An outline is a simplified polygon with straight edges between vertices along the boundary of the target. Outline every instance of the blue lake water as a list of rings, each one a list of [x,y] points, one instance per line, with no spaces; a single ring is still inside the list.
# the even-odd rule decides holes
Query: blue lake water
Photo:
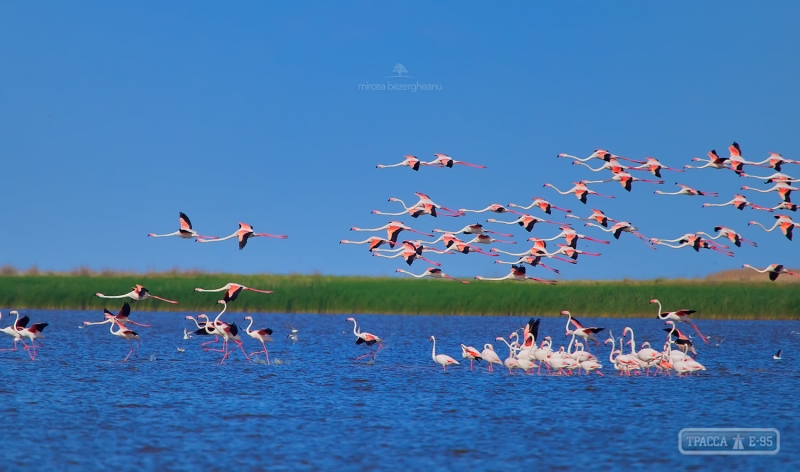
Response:
[[[4,441],[0,470],[323,470],[433,470],[502,470],[531,466],[549,469],[648,467],[666,469],[796,470],[800,464],[798,405],[800,362],[800,323],[793,321],[697,321],[713,342],[707,346],[697,339],[698,358],[709,369],[697,377],[619,377],[607,359],[609,348],[601,349],[606,377],[510,375],[501,368],[489,375],[483,363],[473,373],[464,365],[443,370],[431,360],[431,334],[437,337],[437,351],[461,360],[459,342],[477,347],[491,341],[502,359],[508,349],[494,337],[507,335],[528,320],[518,317],[355,316],[362,330],[382,336],[387,343],[373,365],[353,360],[369,348],[355,345],[348,315],[254,315],[257,327],[269,326],[276,331],[269,347],[273,366],[245,361],[239,351],[220,366],[220,353],[204,352],[199,345],[208,338],[183,339],[183,328],[194,326],[182,314],[134,312],[131,318],[154,328],[131,327],[141,335],[140,356],[122,364],[129,343],[109,334],[107,325],[79,328],[83,320],[101,320],[102,313],[26,310],[34,322],[50,322],[35,362],[24,352],[0,352],[0,432]],[[777,428],[781,434],[781,451],[775,456],[683,456],[678,449],[678,431],[687,427]],[[657,349],[665,340],[664,324],[655,319],[597,320],[581,317],[582,322],[612,329],[617,337],[627,325],[635,329],[637,344],[650,340]],[[542,318],[540,337],[551,335],[557,345],[565,343],[563,318]],[[286,338],[285,321],[300,330],[297,344]],[[242,325],[244,314],[233,313],[223,319]],[[0,347],[12,347],[11,339],[0,332]],[[243,336],[248,353],[261,346]],[[783,349],[783,361],[771,359],[778,347]],[[717,347],[714,337],[725,337]]]

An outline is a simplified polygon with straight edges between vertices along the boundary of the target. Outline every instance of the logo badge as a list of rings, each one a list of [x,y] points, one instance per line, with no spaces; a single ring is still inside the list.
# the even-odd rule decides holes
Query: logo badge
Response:
[[[773,428],[685,428],[679,431],[679,451],[686,455],[773,455],[778,453],[780,449],[780,434],[778,430]]]

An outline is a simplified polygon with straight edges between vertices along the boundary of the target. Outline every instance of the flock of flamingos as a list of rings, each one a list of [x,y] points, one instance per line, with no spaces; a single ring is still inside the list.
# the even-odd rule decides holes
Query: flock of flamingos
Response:
[[[543,257],[575,265],[579,255],[596,256],[600,254],[579,250],[576,242],[581,239],[607,245],[611,242],[580,234],[571,226],[521,212],[535,208],[550,216],[554,210],[566,213],[566,217],[586,221],[585,225],[611,234],[618,240],[624,232],[635,236],[651,247],[709,249],[731,257],[730,247],[714,241],[724,237],[739,248],[742,243],[758,246],[729,227],[715,226],[715,236],[699,231],[671,239],[646,238],[630,222],[611,219],[601,210],[595,209],[585,218],[574,215],[571,210],[555,206],[536,196],[528,206],[514,204],[502,205],[494,203],[482,209],[450,209],[436,203],[423,193],[416,193],[420,200],[410,206],[396,197],[388,200],[402,204],[404,211],[392,213],[375,210],[374,214],[417,218],[424,215],[458,217],[471,213],[515,214],[514,220],[487,219],[488,223],[522,226],[529,234],[538,222],[558,225],[561,232],[550,238],[527,238],[534,243],[528,251],[513,253],[494,248],[484,251],[476,245],[516,242],[496,238],[513,236],[484,228],[482,224],[470,224],[456,231],[432,230],[441,235],[435,240],[397,240],[401,232],[417,233],[429,237],[435,236],[414,229],[399,221],[392,221],[378,228],[366,229],[352,227],[351,231],[386,232],[386,238],[374,236],[362,241],[341,240],[340,244],[365,244],[374,256],[403,259],[410,267],[417,258],[433,265],[420,274],[396,269],[417,278],[427,277],[458,280],[440,270],[441,264],[427,259],[424,254],[475,253],[495,258],[504,253],[519,258],[515,261],[495,261],[512,267],[505,277],[493,278],[477,276],[478,280],[529,280],[549,284],[556,282],[527,275],[526,265],[543,268],[558,273],[557,269],[542,262]],[[745,161],[738,143],[729,146],[730,157],[720,157],[713,149],[700,166],[686,165],[683,169],[669,168],[650,156],[643,161],[626,158],[598,149],[585,158],[560,153],[557,157],[571,159],[573,164],[587,167],[593,172],[609,172],[608,179],[576,181],[571,189],[563,191],[548,183],[543,184],[562,194],[572,194],[585,205],[590,197],[615,198],[589,189],[589,185],[617,181],[630,193],[634,182],[662,185],[665,181],[634,177],[630,171],[649,172],[660,180],[662,171],[683,172],[687,169],[707,168],[736,173],[739,177],[761,179],[773,186],[763,189],[743,186],[742,190],[777,193],[781,201],[773,207],[758,206],[739,193],[726,203],[703,203],[704,207],[729,205],[743,211],[745,207],[770,213],[780,210],[796,211],[798,205],[791,203],[792,183],[798,180],[781,172],[783,165],[800,163],[772,152],[761,162]],[[492,372],[494,364],[502,364],[512,372],[516,369],[541,372],[542,365],[551,373],[569,374],[574,371],[600,374],[601,363],[589,350],[591,343],[600,344],[595,337],[605,328],[585,327],[565,310],[562,315],[567,316],[566,335],[571,336],[570,345],[554,350],[549,335],[537,344],[540,320],[531,319],[520,336],[516,330],[509,338],[499,337],[509,348],[509,356],[502,361],[488,342],[482,351],[462,344],[462,357],[469,360],[472,369],[474,361],[485,361]],[[612,334],[604,343],[612,343],[609,360],[620,374],[647,372],[689,374],[706,369],[688,354],[696,354],[691,338],[677,329],[675,323],[688,323],[704,342],[708,342],[691,319],[694,310],[662,312],[659,300],[650,300],[658,305],[658,318],[670,325],[663,349],[659,352],[645,343],[637,351],[632,328],[624,328],[623,337],[629,336],[630,353],[624,354],[623,338],[615,339]],[[187,316],[196,329],[191,332],[184,330],[184,340],[198,335],[212,337],[202,348],[222,353],[222,363],[238,348],[247,359],[262,352],[269,364],[267,342],[273,342],[270,328],[251,330],[254,320],[248,315],[245,333],[262,345],[262,350],[246,354],[237,324],[221,321],[228,307],[244,290],[268,294],[273,292],[230,283],[218,289],[194,289],[199,292],[225,292],[219,303],[224,307],[212,321],[205,313],[197,317]],[[225,237],[205,236],[195,232],[187,215],[179,213],[180,228],[172,233],[147,235],[154,238],[175,236],[203,243],[214,243],[236,238],[241,251],[251,238],[262,237],[285,239],[285,235],[256,233],[251,225],[241,222],[237,231]],[[13,338],[14,347],[0,351],[16,351],[18,342],[34,361],[36,348],[48,323],[30,323],[29,318],[11,310],[10,315],[16,317],[13,324],[0,330]],[[83,322],[86,326],[108,324],[110,334],[127,340],[131,348],[124,360],[138,355],[139,337],[128,325],[148,326],[129,320],[131,306],[126,302],[117,314],[104,310],[104,320]],[[435,160],[424,162],[412,155],[397,164],[376,166],[380,168],[408,167],[415,171],[423,167],[451,168],[457,165],[479,168],[483,166],[456,160],[444,154],[435,154]],[[361,331],[353,318],[349,318],[357,344],[365,344],[371,350],[359,358],[371,357],[373,361],[384,343],[377,335]],[[95,294],[102,298],[139,301],[151,298],[174,304],[179,302],[152,295],[143,285],[136,285],[131,292],[120,295]],[[775,224],[769,228],[754,220],[748,224],[760,226],[769,233],[778,228],[789,241],[797,224],[786,214],[774,214]],[[783,274],[800,277],[780,264],[771,264],[762,270],[744,263],[747,268],[764,273],[773,281]],[[698,190],[676,183],[680,190],[673,192],[654,191],[662,195],[717,197],[716,193]],[[460,364],[450,356],[436,353],[436,339],[431,335],[433,361],[445,368]],[[745,173],[744,166],[772,168],[774,174],[762,176]],[[547,252],[547,242],[563,239],[554,252]],[[297,341],[298,331],[290,326],[289,339]],[[597,169],[589,165],[592,161],[600,161]],[[470,235],[471,239],[463,240],[457,235]],[[220,349],[208,347],[221,341]],[[432,246],[443,243],[442,250]]]

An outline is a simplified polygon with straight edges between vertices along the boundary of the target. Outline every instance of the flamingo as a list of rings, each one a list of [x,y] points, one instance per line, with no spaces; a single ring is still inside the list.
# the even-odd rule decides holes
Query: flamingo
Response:
[[[665,166],[658,161],[658,159],[651,157],[645,157],[646,161],[644,164],[635,167],[631,167],[631,169],[640,169],[649,170],[655,177],[661,178],[661,170],[668,170],[678,172],[685,172],[684,170],[672,168]]]
[[[509,273],[505,276],[497,278],[491,278],[479,276],[474,277],[478,280],[493,281],[509,280],[522,281],[530,280],[550,285],[556,284],[556,281],[541,279],[529,276],[526,275],[526,268],[522,265],[512,265]]]
[[[610,153],[606,150],[600,149],[596,149],[591,155],[586,158],[582,159],[572,155],[562,153],[557,155],[557,157],[562,158],[570,158],[580,162],[586,162],[592,159],[596,159],[605,160],[607,155],[609,158],[620,159],[641,164],[644,163],[643,162],[615,155]]]
[[[436,158],[432,161],[425,164],[428,165],[438,165],[444,167],[451,168],[455,165],[460,165],[477,168],[486,168],[486,166],[478,165],[456,160],[445,154],[433,154]]]
[[[177,236],[184,239],[200,238],[209,239],[216,239],[216,236],[203,236],[193,230],[191,222],[186,214],[182,212],[179,212],[179,221],[180,229],[175,232],[167,234],[161,234],[161,235],[153,233],[148,234],[148,237],[164,237]]]
[[[566,259],[559,257],[558,258],[559,250],[552,254],[545,251],[546,243],[536,238],[532,238],[530,240],[537,239],[537,243],[530,249],[522,253],[512,253],[494,248],[490,249],[490,251],[519,257],[528,258],[526,257],[539,258],[544,257],[553,258],[567,263],[576,264],[575,260]],[[586,253],[590,255],[595,255],[592,253]]]
[[[238,328],[235,323],[228,324],[224,322],[220,321],[220,317],[224,314],[227,308],[227,303],[223,300],[219,300],[218,303],[224,306],[223,310],[217,315],[213,322],[205,324],[205,329],[208,334],[217,334],[223,338],[224,345],[222,351],[224,354],[220,363],[222,363],[229,357],[230,351],[228,348],[228,342],[232,340],[236,343],[238,347],[242,350],[243,354],[247,360],[251,360],[244,350],[238,335]]]
[[[209,321],[201,322],[200,323],[199,318],[203,317],[208,318],[205,314],[200,314],[202,315],[198,315],[198,319],[196,319],[190,315],[186,315],[185,319],[193,321],[198,329],[192,333],[195,335],[202,336],[207,336],[214,335],[214,340],[206,342],[201,344],[201,346],[206,346],[206,345],[218,342],[218,336],[215,330],[213,325],[211,325]],[[184,328],[184,339],[188,339],[191,337],[186,335],[188,334]]]
[[[0,352],[5,351],[17,351],[17,342],[22,340],[21,339],[19,332],[19,330],[24,328],[27,324],[28,320],[26,320],[27,316],[23,319],[25,323],[20,323],[20,319],[18,311],[12,311],[8,314],[11,316],[16,316],[15,322],[11,325],[5,328],[0,329],[0,333],[1,332],[5,333],[13,338],[14,345],[13,349],[8,348],[0,349]],[[0,320],[2,317],[2,313],[0,313]]]
[[[604,183],[607,182],[615,181],[619,182],[624,189],[629,192],[632,190],[632,183],[635,181],[645,182],[646,183],[662,184],[665,182],[662,180],[656,180],[642,179],[635,177],[630,174],[626,172],[617,172],[609,179],[602,180],[596,181],[583,181],[584,184]]]
[[[733,171],[734,170],[739,176],[743,176],[743,165],[754,165],[757,163],[746,161],[743,157],[742,159],[741,150],[737,142],[733,142],[733,144],[729,148],[730,155],[727,161]]]
[[[433,344],[432,355],[432,359],[438,364],[442,366],[444,371],[446,372],[446,367],[449,365],[461,365],[455,360],[450,356],[443,354],[436,354],[436,341],[434,336],[430,336],[430,340]]]
[[[458,209],[458,213],[475,213],[492,212],[500,214],[505,213],[513,213],[520,214],[517,212],[509,209],[499,204],[492,204],[481,210]]]
[[[754,221],[749,222],[748,225],[754,225],[761,226],[766,232],[770,232],[778,228],[779,228],[786,238],[791,241],[793,238],[793,232],[794,228],[800,226],[800,224],[794,222],[789,216],[783,215],[774,215],[774,217],[777,221],[775,223],[772,227],[768,229],[762,224],[758,222]]]
[[[696,351],[690,338],[677,329],[676,325],[674,320],[670,319],[664,323],[671,325],[671,328],[664,328],[664,331],[668,332],[668,342],[673,342],[681,347],[685,355],[687,350],[691,350],[692,353],[696,355]],[[670,340],[671,336],[673,336],[676,338],[674,341]],[[674,364],[674,359],[671,359],[673,362]]]
[[[522,214],[519,218],[513,221],[502,221],[494,219],[487,219],[487,222],[511,225],[517,224],[523,227],[527,232],[531,232],[534,227],[536,223],[543,223],[558,224],[558,223],[526,214]]]
[[[421,278],[425,277],[438,278],[448,279],[460,282],[466,284],[470,283],[467,281],[454,278],[444,273],[438,268],[429,267],[421,274],[417,275],[402,269],[397,269],[395,273],[404,273],[416,278]]]
[[[509,343],[502,337],[497,337],[496,340],[505,342],[504,343],[508,346],[509,350],[509,356],[503,361],[503,365],[508,369],[510,374],[512,373],[514,368],[519,368],[518,360],[514,354],[514,345]]]
[[[791,193],[796,190],[800,190],[800,188],[792,186],[786,183],[780,182],[768,189],[763,190],[747,186],[742,186],[741,189],[744,190],[750,190],[762,193],[774,192],[772,191],[778,192],[779,195],[784,202],[791,203]]]
[[[763,161],[755,163],[754,165],[766,165],[770,167],[779,172],[780,172],[783,164],[800,164],[800,161],[787,159],[784,159],[781,154],[772,152],[770,152],[768,158]]]
[[[266,237],[280,239],[287,239],[287,235],[280,235],[265,233],[255,233],[253,227],[248,224],[239,222],[239,229],[231,235],[225,237],[214,239],[205,239],[199,238],[195,241],[202,243],[206,243],[219,242],[234,238],[238,238],[239,250],[242,250],[246,245],[249,238],[256,237]]]
[[[594,335],[604,330],[606,328],[592,327],[584,327],[578,320],[573,317],[569,311],[564,310],[560,313],[569,317],[566,324],[566,336],[570,335],[574,332],[577,336],[582,338],[588,344],[589,339],[590,340],[594,341],[599,348],[599,342]],[[574,331],[569,329],[571,323],[575,327]]]
[[[374,209],[371,214],[375,214],[389,216],[397,216],[407,214],[413,218],[417,218],[423,215],[429,215],[433,217],[438,217],[437,208],[441,208],[434,204],[427,204],[421,201],[410,207],[406,205],[404,201],[398,198],[393,197],[388,200],[390,202],[399,202],[404,207],[404,211],[395,213],[382,212]],[[453,212],[453,214],[446,214],[441,216],[452,217],[462,216],[462,214],[458,212]]]
[[[418,171],[421,165],[428,165],[430,164],[421,161],[416,157],[412,155],[405,155],[403,161],[399,163],[390,165],[384,165],[380,164],[376,165],[376,168],[388,168],[406,166],[410,167],[413,171]]]
[[[689,247],[693,249],[697,252],[701,249],[708,249],[713,250],[729,257],[733,257],[733,252],[720,250],[729,246],[719,245],[708,241],[696,234],[688,234],[677,240],[680,245],[674,246],[666,243],[668,242],[672,242],[676,240],[662,240],[655,238],[650,239],[650,243],[664,246],[670,248],[677,249],[685,247]]]
[[[475,224],[468,225],[458,231],[446,231],[438,229],[433,230],[434,233],[445,233],[453,235],[460,234],[484,234],[488,233],[506,237],[514,237],[510,234],[501,233],[490,230],[484,229],[482,224],[477,223]]]
[[[781,274],[785,274],[797,277],[800,277],[800,274],[785,269],[784,265],[780,264],[772,264],[768,266],[762,270],[754,267],[748,264],[743,264],[742,268],[749,268],[757,272],[762,273],[768,273],[770,281],[775,281]]]
[[[474,370],[473,364],[476,359],[479,363],[482,359],[481,353],[475,348],[471,346],[467,346],[461,343],[462,353],[462,358],[469,359],[470,363],[470,371]]]
[[[586,185],[587,181],[580,181],[578,182],[574,182],[574,187],[566,191],[562,191],[557,188],[549,183],[545,183],[543,187],[551,187],[559,193],[563,195],[574,194],[581,203],[586,204],[588,195],[596,195],[601,197],[610,198],[616,198],[613,196],[605,195],[589,189]]]
[[[492,257],[498,257],[498,254],[494,254],[487,252],[485,252],[480,249],[463,242],[457,242],[447,248],[444,252],[454,251],[465,254],[474,253],[480,254]]]
[[[419,192],[414,192],[419,199],[419,201],[413,207],[423,207],[427,211],[433,213],[434,209],[443,210],[454,214],[449,216],[462,216],[462,214],[458,212],[440,205],[433,202],[429,196],[423,193]],[[400,199],[390,200],[391,201],[396,201]]]
[[[641,350],[637,352],[633,328],[626,327],[623,331],[623,338],[630,331],[631,339],[627,342],[631,347],[631,355],[636,356],[640,360],[648,365],[648,369],[647,373],[649,374],[649,367],[652,363],[661,358],[661,353],[643,345]]]
[[[493,364],[503,365],[503,364],[499,357],[495,352],[492,344],[488,343],[484,345],[484,350],[480,353],[481,355],[480,357],[487,362],[489,372],[493,372]]]
[[[411,266],[415,259],[420,259],[437,266],[441,266],[441,264],[430,260],[422,256],[422,252],[427,249],[421,245],[417,245],[410,241],[403,241],[403,247],[397,254],[389,256],[382,254],[377,251],[373,252],[373,256],[377,257],[392,258],[402,257],[409,266]]]
[[[151,325],[141,324],[133,321],[129,319],[130,314],[131,310],[129,303],[125,302],[119,312],[115,315],[108,310],[104,308],[105,321],[95,322],[84,322],[83,325],[93,325],[104,324],[109,322],[109,316],[118,322],[123,325],[131,324],[135,325],[149,328]]]
[[[350,231],[369,232],[385,230],[387,231],[387,239],[389,242],[390,247],[394,247],[396,243],[399,234],[403,231],[408,231],[424,235],[430,237],[434,235],[421,232],[413,229],[398,221],[392,221],[378,228],[369,229],[365,229],[354,227],[350,228]]]
[[[365,332],[362,332],[358,329],[356,320],[351,317],[345,321],[354,323],[353,332],[356,337],[356,345],[365,344],[370,347],[370,352],[355,359],[359,360],[365,357],[371,356],[374,361],[376,354],[383,348],[383,340],[377,336],[373,334]],[[373,352],[373,346],[373,345],[378,344],[378,350]]]
[[[543,199],[536,197],[532,197],[533,202],[529,206],[524,206],[511,203],[507,206],[527,210],[532,208],[535,206],[537,207],[547,214],[552,214],[552,209],[554,209],[571,214],[571,210],[558,207],[553,205],[549,202]]]
[[[210,289],[194,288],[195,292],[217,292],[226,291],[223,298],[224,302],[229,303],[236,300],[241,292],[245,290],[259,293],[270,294],[274,292],[270,290],[263,290],[251,288],[240,284],[233,283],[229,283],[218,289]]]
[[[541,256],[524,256],[513,262],[499,261],[495,261],[495,264],[504,264],[517,265],[528,264],[533,267],[540,266],[544,268],[552,271],[557,274],[561,274],[559,270],[548,266],[541,262]]]
[[[567,245],[576,248],[578,239],[583,239],[602,244],[610,244],[610,241],[596,239],[577,233],[574,229],[567,225],[560,227],[562,231],[557,235],[551,238],[545,239],[540,239],[543,241],[553,241],[561,238],[565,238]],[[531,241],[534,238],[530,238],[527,240]]]
[[[781,360],[782,358],[782,351],[780,348],[775,355],[772,356],[773,360]]]
[[[484,234],[479,234],[472,239],[466,242],[458,241],[465,244],[488,244],[497,243],[516,244],[516,242],[514,241],[503,240],[495,239],[488,235]]]
[[[697,312],[695,310],[683,309],[671,312],[662,312],[662,307],[661,302],[657,299],[650,300],[650,304],[658,304],[658,309],[657,318],[661,320],[670,320],[678,322],[684,322],[692,326],[704,342],[708,343],[707,339],[693,322],[691,318],[692,313],[693,314]]]
[[[782,202],[776,206],[772,208],[769,209],[772,210],[787,210],[796,212],[798,208],[798,206],[799,205],[788,202]]]
[[[115,315],[106,315],[111,323],[109,329],[111,334],[122,338],[128,340],[131,349],[126,357],[122,362],[126,362],[132,353],[138,358],[138,348],[140,344],[140,339],[137,333],[127,328],[113,317]],[[134,338],[137,342],[136,347],[131,343]],[[116,324],[118,327],[116,333],[113,329]]]
[[[708,234],[704,232],[699,232],[696,234],[705,235],[708,239],[715,240],[721,237],[725,237],[729,239],[736,247],[741,247],[742,242],[746,243],[754,247],[757,247],[757,243],[753,241],[748,240],[742,237],[738,233],[731,229],[723,226],[715,226],[714,231],[719,233],[713,237]]]
[[[130,298],[134,301],[141,301],[150,298],[156,299],[165,302],[173,304],[177,304],[179,302],[175,301],[166,299],[150,294],[148,290],[143,286],[139,284],[136,284],[131,292],[125,294],[114,296],[108,296],[98,292],[95,295],[101,298],[113,299],[124,298]]]
[[[610,154],[605,154],[601,159],[605,162],[598,168],[593,168],[589,165],[579,160],[573,160],[572,165],[580,165],[588,168],[593,172],[599,172],[605,170],[609,170],[614,174],[625,171],[627,169],[631,169],[631,167],[623,165],[617,161],[616,157],[614,157]]]
[[[717,197],[719,193],[715,192],[705,192],[694,189],[685,185],[680,184],[676,182],[675,185],[681,187],[681,190],[674,192],[665,192],[657,190],[653,193],[663,195],[677,195],[698,196],[702,196]]]
[[[732,206],[739,210],[744,210],[745,207],[749,206],[754,209],[759,210],[772,211],[772,209],[756,205],[747,201],[746,197],[740,194],[735,194],[733,199],[728,202],[719,204],[705,203],[701,207],[715,207]]]
[[[273,334],[273,330],[266,328],[251,331],[250,327],[251,328],[254,322],[252,316],[246,316],[244,320],[249,320],[250,322],[245,331],[249,336],[258,341],[262,343],[263,351],[257,351],[250,354],[250,356],[263,352],[265,353],[266,359],[267,364],[270,365],[268,351],[265,345],[265,342],[274,342],[270,335]]]
[[[649,247],[655,250],[655,247],[652,246],[647,238],[637,231],[638,228],[633,226],[629,222],[620,221],[608,229],[602,227],[602,226],[589,222],[585,223],[585,226],[594,226],[605,232],[612,233],[615,239],[619,239],[620,235],[624,232],[630,233],[636,236],[643,241],[648,244]]]
[[[339,244],[368,244],[369,253],[376,249],[382,246],[383,244],[392,245],[392,244],[389,240],[377,237],[371,237],[365,240],[361,241],[340,240]]]
[[[786,174],[780,172],[776,172],[769,176],[759,176],[748,174],[742,174],[741,177],[756,178],[765,180],[765,183],[781,183],[779,182],[788,183],[795,182],[799,180],[792,177]]]
[[[723,169],[727,169],[726,162],[730,159],[721,157],[717,154],[715,150],[708,151],[709,160],[706,164],[701,166],[697,166],[685,165],[683,169],[700,169],[704,168]],[[695,157],[691,160],[696,161],[705,162],[704,159]]]
[[[581,218],[575,215],[569,214],[564,216],[567,218],[571,218],[580,220],[585,221],[594,221],[598,223],[604,227],[608,227],[608,222],[616,222],[616,220],[607,217],[602,210],[596,209],[592,209],[592,215],[586,218]]]

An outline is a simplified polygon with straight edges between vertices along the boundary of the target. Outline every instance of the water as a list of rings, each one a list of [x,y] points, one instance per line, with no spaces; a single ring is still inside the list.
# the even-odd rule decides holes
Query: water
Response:
[[[0,353],[0,432],[5,442],[0,470],[162,470],[362,470],[380,468],[395,470],[497,470],[533,466],[551,469],[638,467],[697,469],[787,470],[800,465],[797,395],[800,390],[800,336],[789,332],[800,329],[798,322],[698,321],[703,333],[726,338],[720,345],[698,343],[699,359],[709,370],[699,377],[619,377],[605,361],[605,377],[509,375],[501,369],[490,375],[483,364],[471,373],[468,366],[449,368],[447,374],[431,360],[430,334],[437,336],[437,351],[460,359],[459,342],[478,347],[525,324],[526,319],[514,317],[356,316],[363,330],[382,336],[387,344],[373,365],[353,359],[368,349],[357,345],[345,315],[254,315],[257,327],[273,327],[275,343],[268,344],[272,365],[245,361],[239,351],[221,366],[219,353],[203,352],[199,344],[208,338],[183,339],[184,313],[134,313],[131,318],[154,328],[131,327],[143,338],[139,357],[122,364],[129,344],[109,334],[107,325],[78,328],[83,320],[101,320],[101,313],[27,311],[33,320],[51,323],[35,363],[23,351]],[[678,431],[685,427],[775,427],[781,432],[781,450],[777,456],[681,456],[677,446]],[[634,327],[638,344],[649,339],[657,348],[664,340],[663,323],[654,319],[581,321],[607,327],[620,337],[624,326]],[[557,345],[564,341],[564,318],[543,318],[539,336],[552,335]],[[285,321],[299,329],[299,342],[291,343]],[[261,348],[252,338],[244,339],[248,353]],[[502,342],[493,342],[502,359],[508,353]],[[11,346],[10,338],[0,333],[2,348]],[[243,325],[241,313],[225,318]],[[771,360],[780,346],[784,360]],[[608,348],[601,355],[607,361]]]

